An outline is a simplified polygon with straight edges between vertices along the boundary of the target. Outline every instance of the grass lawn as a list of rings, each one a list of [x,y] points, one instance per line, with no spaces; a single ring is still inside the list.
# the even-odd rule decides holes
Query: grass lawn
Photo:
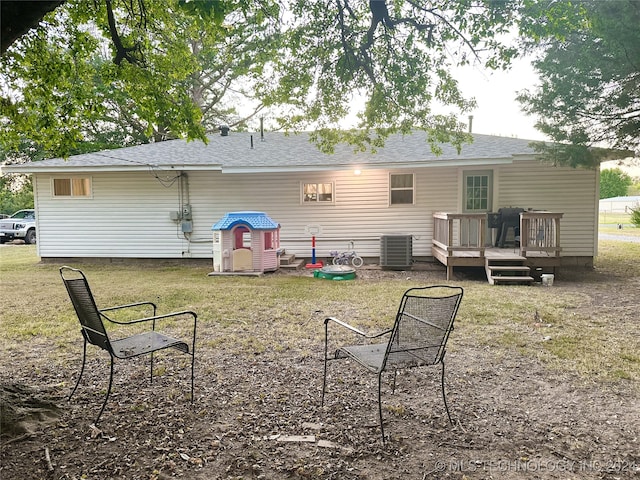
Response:
[[[87,264],[78,266],[87,274],[99,307],[151,300],[158,304],[160,313],[188,309],[198,312],[201,331],[199,340],[202,348],[216,348],[221,344],[235,353],[249,355],[259,352],[285,350],[308,352],[316,350],[323,341],[322,317],[332,315],[369,329],[384,328],[392,322],[397,303],[405,289],[421,284],[438,283],[443,279],[426,278],[422,283],[418,272],[341,282],[314,279],[308,274],[296,275],[276,274],[259,277],[209,277],[207,267],[149,266],[131,266],[124,264]],[[539,358],[555,367],[601,378],[623,378],[640,380],[640,342],[634,333],[618,328],[610,328],[608,321],[615,321],[615,312],[606,308],[595,316],[589,297],[598,282],[637,280],[640,275],[640,244],[601,242],[596,271],[578,275],[579,282],[572,282],[570,272],[558,272],[555,287],[495,287],[481,281],[451,282],[466,288],[455,332],[504,353],[514,349],[522,354]],[[24,343],[52,342],[60,346],[58,353],[76,349],[79,341],[77,320],[60,279],[57,265],[39,263],[33,246],[3,247],[0,258],[3,350],[20,350]],[[621,291],[620,296],[627,299],[631,292]],[[603,336],[611,340],[603,344]]]
[[[323,318],[333,315],[368,331],[390,327],[402,292],[411,287],[446,283],[444,267],[435,264],[425,271],[388,272],[361,268],[353,281],[313,279],[310,272],[279,272],[258,277],[209,277],[207,267],[127,264],[70,263],[86,272],[99,308],[150,299],[159,305],[159,313],[187,309],[198,312],[195,403],[188,400],[188,357],[165,351],[155,356],[153,385],[148,380],[148,363],[142,359],[117,363],[113,391],[98,428],[91,424],[104,397],[108,375],[106,355],[90,348],[86,372],[72,402],[65,401],[79,372],[82,344],[78,323],[59,276],[58,265],[39,263],[34,246],[0,247],[1,353],[0,386],[20,383],[30,387],[27,397],[52,399],[60,414],[50,423],[38,423],[23,435],[0,440],[0,474],[3,480],[38,478],[110,480],[188,478],[197,480],[282,479],[443,479],[468,480],[536,478],[543,480],[571,479],[634,478],[640,473],[638,397],[640,393],[640,338],[638,331],[640,276],[640,243],[601,241],[595,270],[558,270],[554,286],[494,286],[458,272],[452,283],[466,289],[447,351],[446,391],[455,426],[448,423],[440,391],[440,369],[427,367],[399,372],[395,392],[390,391],[392,373],[384,376],[381,395],[388,443],[381,445],[377,416],[376,376],[345,361],[330,364],[325,404],[320,406],[323,366]],[[162,327],[188,335],[176,320]],[[354,342],[351,334],[333,337],[342,342]]]
[[[630,219],[632,214],[626,213],[613,213],[599,212],[599,225],[612,225],[625,224],[630,225],[631,223]]]
[[[640,229],[632,224],[630,219],[631,215],[629,214],[613,213],[605,213],[601,212],[599,215],[599,224],[598,229],[599,233],[621,235],[619,236],[636,237],[640,237]],[[623,228],[619,228],[619,224],[623,226]]]

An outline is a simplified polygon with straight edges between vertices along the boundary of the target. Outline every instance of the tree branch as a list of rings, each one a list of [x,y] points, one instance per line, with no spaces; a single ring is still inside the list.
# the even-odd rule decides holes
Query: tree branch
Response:
[[[121,64],[122,60],[126,60],[133,65],[144,66],[144,61],[141,52],[140,45],[136,44],[131,47],[124,47],[122,40],[117,29],[116,22],[112,6],[112,0],[105,0],[105,4],[107,9],[107,16],[110,35],[113,41],[116,51],[116,55],[113,62],[117,65]]]

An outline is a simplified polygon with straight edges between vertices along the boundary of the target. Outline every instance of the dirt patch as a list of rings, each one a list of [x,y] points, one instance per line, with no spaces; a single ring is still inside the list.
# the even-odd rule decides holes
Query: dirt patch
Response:
[[[447,356],[447,396],[455,425],[450,427],[442,401],[438,367],[400,373],[393,395],[388,380],[383,387],[385,431],[391,438],[382,446],[378,427],[376,377],[343,361],[331,364],[325,406],[320,406],[323,349],[321,344],[307,344],[299,350],[270,350],[252,355],[238,355],[218,344],[215,348],[201,348],[197,360],[196,400],[192,405],[185,396],[189,389],[187,362],[176,361],[176,356],[158,356],[158,366],[164,373],[149,386],[147,362],[142,359],[117,365],[113,393],[98,429],[90,424],[100,408],[108,377],[108,363],[104,356],[92,355],[82,383],[72,402],[63,401],[77,375],[80,359],[70,353],[66,359],[54,355],[55,347],[32,342],[32,349],[7,364],[0,377],[4,384],[16,379],[31,385],[50,385],[42,394],[62,410],[58,421],[9,436],[3,429],[0,475],[3,480],[34,478],[89,479],[281,479],[285,478],[358,479],[412,479],[435,478],[468,479],[628,479],[640,477],[638,386],[634,381],[595,382],[551,368],[531,356],[520,355],[516,349],[496,352],[454,332],[451,341],[456,345]],[[607,279],[595,272],[575,278],[557,276],[557,287],[579,293],[585,299],[579,307],[597,318],[601,308],[620,308],[622,322],[637,322],[637,296],[630,300],[629,289],[638,290],[638,281]],[[433,282],[443,279],[441,269],[429,266],[410,272],[388,272],[369,268],[358,272],[360,279],[412,278]]]
[[[32,435],[44,425],[56,423],[61,411],[57,404],[57,400],[49,388],[38,390],[30,386],[15,384],[2,384],[0,388],[0,429],[2,435],[15,441],[23,437]]]

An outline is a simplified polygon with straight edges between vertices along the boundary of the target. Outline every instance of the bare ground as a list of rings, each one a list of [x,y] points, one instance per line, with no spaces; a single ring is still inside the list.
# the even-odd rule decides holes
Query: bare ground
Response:
[[[640,478],[640,415],[638,382],[592,380],[555,369],[514,350],[498,353],[454,333],[450,341],[456,345],[447,356],[447,395],[455,426],[449,425],[441,398],[438,367],[400,374],[394,395],[388,381],[383,388],[386,446],[381,443],[376,408],[376,377],[340,362],[330,365],[329,388],[324,407],[320,406],[323,346],[309,341],[299,350],[269,351],[253,355],[237,355],[221,347],[201,348],[197,360],[196,398],[193,406],[183,394],[188,391],[187,369],[172,357],[163,363],[167,371],[149,386],[147,363],[118,363],[112,396],[98,428],[91,425],[105,392],[108,367],[104,357],[93,355],[77,394],[70,403],[65,398],[80,366],[78,355],[69,353],[66,359],[34,338],[30,350],[16,354],[0,373],[0,382],[42,386],[28,395],[60,407],[59,419],[51,424],[51,415],[34,412],[34,422],[25,421],[21,432],[3,432],[0,473],[2,480],[25,479],[286,479],[432,479],[623,479]],[[557,281],[555,288],[578,292],[586,298],[581,308],[597,317],[599,306],[638,304],[639,282],[589,274]],[[410,272],[427,283],[442,279],[441,271]],[[638,323],[637,308],[623,309],[619,321]],[[401,273],[363,270],[358,278],[405,275]],[[319,322],[328,312],[316,312]]]

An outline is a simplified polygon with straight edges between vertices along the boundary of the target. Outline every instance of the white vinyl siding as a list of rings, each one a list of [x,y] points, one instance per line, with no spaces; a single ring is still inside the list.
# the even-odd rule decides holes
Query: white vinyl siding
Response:
[[[41,235],[39,250],[42,257],[90,257],[205,258],[212,258],[212,225],[230,211],[262,211],[281,224],[281,247],[301,257],[311,257],[311,238],[304,230],[308,224],[319,224],[323,232],[316,238],[318,258],[328,257],[330,250],[344,250],[352,240],[359,254],[366,257],[379,257],[380,235],[399,233],[414,235],[414,256],[429,256],[433,229],[432,211],[455,207],[456,168],[423,169],[415,175],[416,191],[423,193],[415,198],[422,205],[399,205],[389,208],[389,170],[367,170],[357,177],[350,171],[317,173],[318,182],[335,184],[335,201],[331,204],[320,203],[310,211],[308,206],[300,203],[300,185],[308,179],[307,173],[254,174],[224,174],[217,172],[188,172],[189,200],[192,209],[193,229],[190,244],[182,235],[179,223],[170,219],[170,213],[179,209],[179,193],[178,182],[165,187],[148,172],[93,174],[93,199],[88,202],[56,202],[51,193],[51,181],[49,175],[36,175]]]
[[[309,181],[309,172],[224,174],[212,171],[187,172],[188,188],[181,191],[178,182],[160,182],[149,172],[109,173],[92,173],[92,198],[59,200],[52,193],[52,174],[34,174],[34,187],[38,207],[39,249],[40,257],[75,257],[212,258],[212,225],[231,211],[262,211],[281,224],[281,247],[301,258],[311,257],[311,236],[304,230],[307,225],[321,225],[322,231],[316,238],[316,256],[322,259],[328,257],[330,250],[346,250],[352,240],[357,252],[364,257],[378,257],[380,253],[380,236],[387,234],[409,234],[413,236],[413,253],[415,257],[430,257],[434,212],[461,212],[463,167],[438,167],[413,168],[414,204],[390,206],[390,174],[406,174],[408,169],[378,170],[365,168],[359,176],[351,170],[313,172],[313,182],[333,184],[334,203],[319,202],[311,208],[300,200],[301,185]],[[514,206],[562,212],[561,232],[562,256],[594,256],[597,238],[595,229],[597,172],[544,166],[536,161],[521,161],[495,168],[493,207]],[[193,231],[189,243],[182,233],[179,222],[171,220],[171,212],[179,211],[187,193],[192,212]]]
[[[166,189],[148,173],[138,172],[126,174],[114,173],[97,174],[92,176],[92,186],[93,194],[91,199],[73,197],[63,201],[53,195],[50,177],[43,175],[35,175],[38,201],[39,254],[44,257],[137,257],[167,258],[180,257],[185,242],[179,237],[179,224],[170,220],[169,211],[177,209],[178,194],[177,185]]]
[[[534,160],[500,167],[500,184],[498,196],[495,203],[497,208],[509,206],[564,213],[561,223],[560,236],[562,249],[561,256],[592,256],[596,254],[597,240],[596,220],[597,214],[596,206],[598,177],[597,171],[579,168],[549,166]]]

